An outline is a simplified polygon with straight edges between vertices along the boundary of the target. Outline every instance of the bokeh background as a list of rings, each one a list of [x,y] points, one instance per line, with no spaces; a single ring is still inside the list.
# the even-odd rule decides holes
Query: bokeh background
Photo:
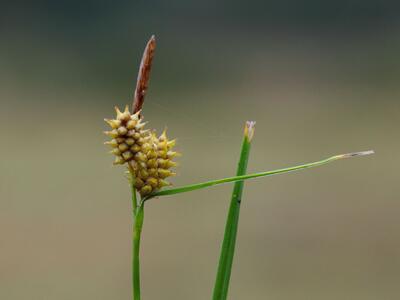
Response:
[[[375,156],[342,161],[316,169],[246,182],[237,247],[229,299],[319,300],[342,299],[400,299],[399,147],[400,103],[400,14],[398,1],[341,0],[333,1],[218,1],[53,1],[1,3],[0,15],[0,300],[131,299],[131,213],[129,189],[121,168],[112,166],[112,158],[103,144],[104,117],[113,117],[113,106],[131,102],[139,62],[145,43],[155,33],[159,42],[143,114],[153,127],[160,131],[167,125],[171,136],[178,137],[178,148],[184,154],[180,161],[179,175],[173,181],[176,186],[234,174],[239,153],[244,122],[256,119],[257,125],[248,172],[267,170],[320,159],[337,153],[374,149]],[[214,280],[231,188],[224,186],[150,201],[146,206],[142,248],[142,299],[210,299]]]

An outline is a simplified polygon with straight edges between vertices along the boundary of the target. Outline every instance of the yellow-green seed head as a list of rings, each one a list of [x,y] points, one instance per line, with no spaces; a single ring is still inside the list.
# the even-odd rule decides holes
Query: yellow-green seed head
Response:
[[[113,139],[105,143],[113,148],[111,153],[115,155],[115,159],[114,164],[127,164],[129,172],[132,174],[135,186],[141,196],[147,195],[165,186],[171,185],[165,179],[176,174],[169,169],[177,165],[172,159],[180,154],[171,150],[175,145],[175,140],[169,140],[165,130],[158,138],[155,133],[144,129],[146,123],[142,122],[139,112],[131,114],[127,105],[122,113],[117,107],[115,107],[116,115],[116,119],[104,119],[112,129],[104,133]]]

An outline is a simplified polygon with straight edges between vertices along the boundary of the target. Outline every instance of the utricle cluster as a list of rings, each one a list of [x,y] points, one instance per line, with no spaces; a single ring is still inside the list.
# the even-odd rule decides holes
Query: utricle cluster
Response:
[[[115,159],[114,164],[122,165],[126,164],[133,178],[135,186],[141,195],[145,196],[165,186],[171,185],[165,178],[175,175],[170,169],[177,165],[172,159],[179,154],[171,150],[175,145],[175,140],[168,140],[165,130],[159,137],[153,132],[144,128],[146,123],[142,122],[142,118],[140,115],[140,111],[133,114],[130,113],[128,106],[125,109],[122,113],[117,106],[115,109],[117,115],[115,119],[104,119],[110,125],[111,130],[104,133],[113,139],[105,143],[112,147],[111,153],[115,155]]]

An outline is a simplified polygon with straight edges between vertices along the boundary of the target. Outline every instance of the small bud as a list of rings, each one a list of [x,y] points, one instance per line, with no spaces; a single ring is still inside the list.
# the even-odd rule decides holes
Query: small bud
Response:
[[[117,130],[119,134],[120,135],[124,135],[129,131],[125,128],[127,127],[122,126],[117,129]]]
[[[125,140],[125,138],[121,137],[117,137],[116,140],[118,144],[120,144],[124,142]]]
[[[124,152],[128,150],[129,148],[129,146],[125,143],[123,143],[118,146],[118,148],[122,151],[120,152]]]
[[[151,193],[152,191],[152,187],[150,185],[147,185],[143,186],[140,190],[140,194],[143,196]]]
[[[132,145],[130,149],[135,153],[139,152],[141,149],[141,147],[139,145],[135,144],[133,145]]]
[[[132,138],[127,138],[125,141],[126,144],[130,146],[132,146],[135,142],[136,141]]]
[[[154,188],[156,188],[158,185],[158,180],[156,178],[150,177],[148,179],[147,177],[146,183],[150,185]]]
[[[145,144],[146,142],[146,140],[144,138],[140,137],[137,139],[136,139],[138,144],[141,145]]]

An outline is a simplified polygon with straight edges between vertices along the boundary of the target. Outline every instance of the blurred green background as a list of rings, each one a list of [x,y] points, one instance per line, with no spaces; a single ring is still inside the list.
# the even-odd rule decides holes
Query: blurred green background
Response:
[[[400,101],[400,8],[397,1],[293,1],[208,1],[51,1],[2,3],[0,13],[0,133],[2,138],[0,152],[0,300],[131,299],[131,213],[129,189],[121,167],[113,167],[102,131],[106,129],[103,117],[113,117],[113,106],[130,104],[143,47],[151,34],[157,34],[158,44],[144,114],[152,127],[160,131],[167,125],[171,136],[178,138],[178,149],[184,154],[180,161],[179,175],[173,181],[176,186],[234,174],[239,153],[244,122],[256,119],[257,125],[248,172],[267,170],[320,159],[334,154],[372,149],[377,151],[375,156],[343,161],[316,169],[246,182],[236,254],[231,282],[230,299],[319,300],[356,299],[400,299],[399,149]],[[210,299],[232,185],[224,186],[150,201],[147,205],[142,244],[142,299]]]

